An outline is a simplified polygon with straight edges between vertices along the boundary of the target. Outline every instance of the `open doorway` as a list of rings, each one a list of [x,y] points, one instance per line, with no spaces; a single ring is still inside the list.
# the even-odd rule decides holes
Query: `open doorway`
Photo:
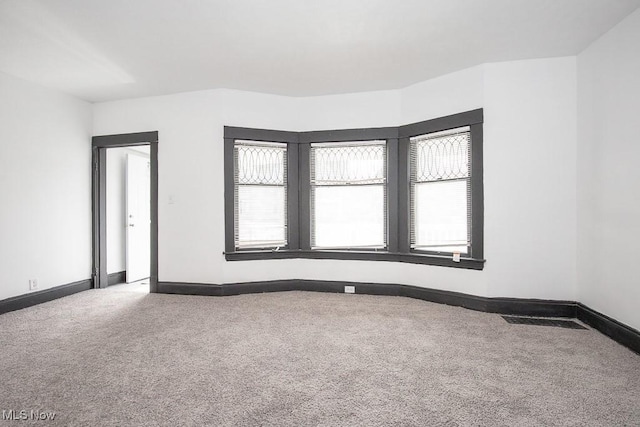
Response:
[[[107,278],[109,286],[126,283],[132,285],[126,288],[140,292],[149,290],[150,262],[150,146],[106,148],[107,154],[107,201]]]
[[[131,134],[97,136],[92,138],[93,152],[93,258],[94,264],[93,279],[95,288],[104,288],[110,285],[122,283],[143,285],[132,290],[156,292],[157,284],[157,222],[158,214],[157,131]]]

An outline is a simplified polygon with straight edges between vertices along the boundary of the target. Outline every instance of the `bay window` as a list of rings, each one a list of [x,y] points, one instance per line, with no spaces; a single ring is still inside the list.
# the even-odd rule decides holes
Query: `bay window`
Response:
[[[393,261],[475,269],[483,269],[483,198],[482,131],[483,113],[481,109],[397,127],[298,132],[231,127],[225,127],[225,256],[227,260],[307,258]]]

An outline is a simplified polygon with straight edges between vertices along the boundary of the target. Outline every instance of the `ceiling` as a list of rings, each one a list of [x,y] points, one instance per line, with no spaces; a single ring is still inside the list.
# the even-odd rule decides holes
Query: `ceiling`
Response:
[[[0,71],[65,92],[91,102],[218,88],[228,88],[295,96],[307,96],[399,88],[481,63],[533,58],[575,55],[640,6],[639,0],[247,0],[0,0]]]

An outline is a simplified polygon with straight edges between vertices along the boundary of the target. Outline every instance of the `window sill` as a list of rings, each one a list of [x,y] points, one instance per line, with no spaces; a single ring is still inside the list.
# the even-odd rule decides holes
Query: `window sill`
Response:
[[[459,262],[454,262],[450,256],[398,253],[367,251],[314,250],[290,250],[264,251],[248,250],[229,253],[225,253],[225,260],[230,261],[263,260],[272,259],[292,259],[296,258],[309,259],[361,260],[398,262],[460,268],[476,270],[483,270],[485,261],[484,259],[478,259],[461,257]]]

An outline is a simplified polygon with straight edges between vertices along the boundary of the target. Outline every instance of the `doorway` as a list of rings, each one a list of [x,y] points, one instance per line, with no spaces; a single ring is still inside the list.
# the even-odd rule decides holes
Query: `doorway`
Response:
[[[142,279],[148,278],[150,292],[157,292],[158,265],[158,131],[127,134],[98,136],[92,137],[93,158],[93,288],[105,288],[110,284],[108,279],[117,277],[120,282],[132,282]],[[113,220],[121,212],[120,229],[114,238],[113,227],[108,228],[108,210],[113,208],[108,202],[108,186],[108,156],[114,161],[119,158],[122,163],[122,188],[121,195],[115,196],[121,199],[120,206],[115,206],[117,212],[109,218]],[[110,269],[121,260],[117,257],[122,257],[121,265],[126,265],[126,269],[117,273],[108,274]],[[122,249],[117,256],[119,247],[111,248],[107,247],[109,239],[118,241]]]
[[[148,291],[150,272],[150,146],[106,148],[107,154],[107,275],[109,286],[116,284],[138,282],[138,284],[145,284]]]

